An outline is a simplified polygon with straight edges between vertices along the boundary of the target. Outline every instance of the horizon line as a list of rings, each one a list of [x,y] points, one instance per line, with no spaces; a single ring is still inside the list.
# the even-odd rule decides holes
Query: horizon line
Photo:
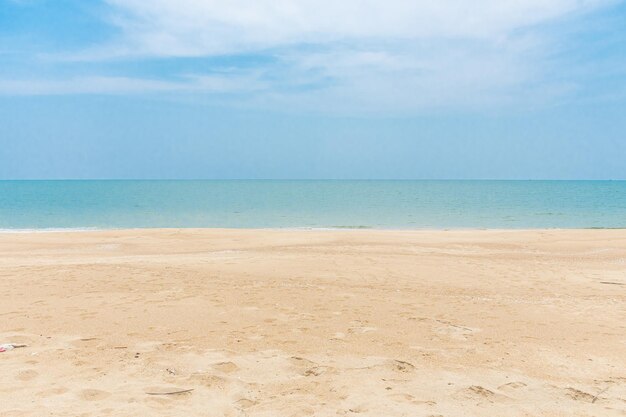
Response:
[[[510,182],[517,181],[549,181],[556,182],[560,181],[565,182],[569,181],[604,182],[610,181],[621,182],[626,181],[626,178],[599,178],[595,179],[583,178],[529,178],[525,179],[515,178],[0,178],[0,182],[40,181],[43,182],[47,181],[51,182],[56,181],[131,181],[233,181],[469,181],[506,181]]]

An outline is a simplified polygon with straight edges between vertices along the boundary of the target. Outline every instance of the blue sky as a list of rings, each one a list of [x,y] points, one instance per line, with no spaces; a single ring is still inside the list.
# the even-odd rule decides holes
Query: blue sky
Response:
[[[222,2],[213,0],[115,0],[97,1],[49,0],[0,0],[0,178],[397,178],[626,179],[626,33],[626,3],[615,0],[438,1],[374,0],[267,0]]]

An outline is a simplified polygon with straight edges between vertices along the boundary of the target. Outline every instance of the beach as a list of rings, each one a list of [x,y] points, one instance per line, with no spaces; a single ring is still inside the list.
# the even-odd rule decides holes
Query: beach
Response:
[[[130,229],[101,231],[0,234],[0,342],[26,346],[0,353],[0,416],[29,416],[353,416],[391,417],[398,416],[626,416],[626,230],[345,230]]]

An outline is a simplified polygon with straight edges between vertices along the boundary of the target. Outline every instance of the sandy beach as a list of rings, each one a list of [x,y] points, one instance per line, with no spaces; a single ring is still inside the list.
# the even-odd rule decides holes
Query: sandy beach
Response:
[[[0,234],[0,342],[27,345],[0,354],[0,416],[26,416],[370,416],[374,417],[415,416],[626,416],[626,230],[441,231],[150,230]]]

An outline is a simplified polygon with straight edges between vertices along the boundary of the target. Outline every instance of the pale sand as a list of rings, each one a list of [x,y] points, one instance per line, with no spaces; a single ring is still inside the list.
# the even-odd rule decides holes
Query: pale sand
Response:
[[[552,231],[336,231],[132,230],[76,233],[0,234],[0,343],[24,343],[29,346],[0,354],[0,416],[374,416],[626,416],[626,230]],[[175,395],[148,395],[187,389],[194,391]]]

